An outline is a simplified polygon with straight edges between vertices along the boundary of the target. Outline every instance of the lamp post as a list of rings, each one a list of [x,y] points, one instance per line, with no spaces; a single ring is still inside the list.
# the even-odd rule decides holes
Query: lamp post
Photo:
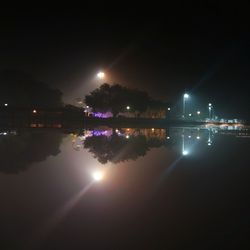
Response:
[[[189,94],[185,93],[184,92],[183,99],[183,113],[182,117],[185,118],[185,111],[186,101],[189,97]]]
[[[212,104],[210,102],[208,105],[209,115],[209,119],[211,119],[212,108]]]

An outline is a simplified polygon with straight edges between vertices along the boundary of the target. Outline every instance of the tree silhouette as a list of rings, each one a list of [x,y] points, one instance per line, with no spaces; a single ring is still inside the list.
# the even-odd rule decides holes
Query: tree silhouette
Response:
[[[126,87],[122,86],[118,84],[111,85],[104,83],[98,88],[93,91],[88,95],[85,96],[85,103],[96,111],[104,112],[111,111],[115,118],[119,112],[125,112],[127,106],[131,106],[131,111],[136,112],[142,112],[146,110],[150,102],[150,98],[147,93],[136,89],[130,89]]]

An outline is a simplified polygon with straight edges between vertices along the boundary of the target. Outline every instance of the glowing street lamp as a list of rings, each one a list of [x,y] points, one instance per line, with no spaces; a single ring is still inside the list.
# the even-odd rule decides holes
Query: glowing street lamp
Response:
[[[129,110],[130,110],[130,106],[127,106],[126,109]]]
[[[5,103],[4,106],[7,107],[8,105],[8,103]]]
[[[200,115],[202,113],[199,111],[197,111],[197,115]]]
[[[211,119],[212,108],[212,104],[210,102],[208,105],[209,115],[209,119]]]
[[[170,111],[171,109],[169,106],[167,110]]]
[[[183,98],[183,118],[185,118],[185,108],[186,104],[185,103],[188,98],[189,98],[189,94],[188,93],[184,93]]]
[[[103,79],[105,77],[105,73],[101,71],[97,73],[97,77],[100,79]]]

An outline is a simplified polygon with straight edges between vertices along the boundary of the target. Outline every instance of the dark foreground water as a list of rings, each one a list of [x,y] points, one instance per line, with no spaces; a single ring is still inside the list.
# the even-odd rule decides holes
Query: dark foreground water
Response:
[[[71,131],[53,130],[0,130],[0,198],[0,249],[170,249],[229,249],[249,249],[250,197],[250,134],[247,128],[224,127],[220,128],[211,127],[201,128],[169,128],[165,129],[153,128],[146,129],[126,128],[100,128]]]

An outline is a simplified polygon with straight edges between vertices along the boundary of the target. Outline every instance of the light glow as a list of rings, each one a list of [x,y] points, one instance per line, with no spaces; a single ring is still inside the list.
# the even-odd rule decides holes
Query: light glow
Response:
[[[105,77],[105,73],[101,71],[101,72],[98,73],[97,76],[99,79],[103,79]]]
[[[103,172],[99,171],[94,171],[96,172],[93,172],[92,176],[94,180],[99,182],[100,181],[102,180],[104,176]]]

